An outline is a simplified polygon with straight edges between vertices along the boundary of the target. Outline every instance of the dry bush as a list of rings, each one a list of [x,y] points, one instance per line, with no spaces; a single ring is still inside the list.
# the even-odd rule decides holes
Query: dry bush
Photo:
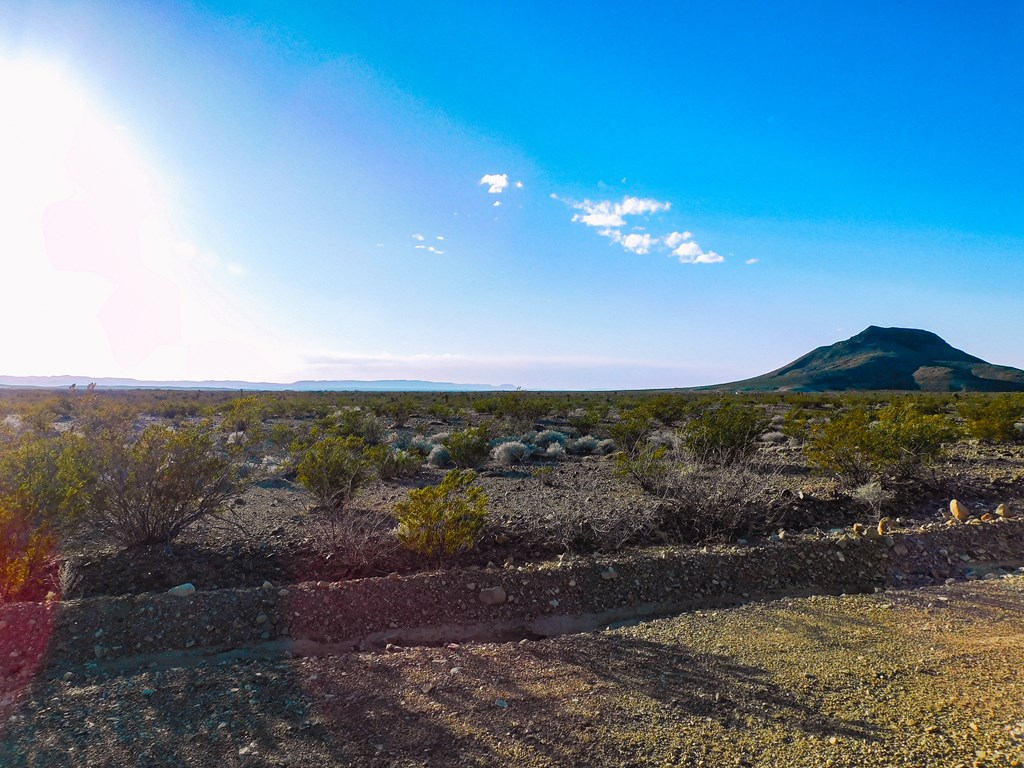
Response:
[[[768,531],[782,519],[782,494],[778,468],[770,465],[758,454],[743,458],[735,456],[724,463],[720,451],[712,451],[712,458],[693,455],[648,443],[636,449],[633,455],[622,452],[616,456],[616,475],[637,485],[657,500],[661,511],[657,526],[662,537],[672,541],[690,542],[716,538],[732,538],[753,531]]]
[[[394,532],[395,521],[390,514],[377,510],[350,509],[340,510],[334,507],[318,507],[309,512],[309,519],[318,539],[330,552],[334,570],[341,577],[373,573],[386,563],[393,561],[398,548],[398,542]]]
[[[689,542],[720,538],[730,539],[754,532],[766,532],[776,527],[783,518],[783,500],[781,484],[777,482],[779,470],[754,457],[745,461],[735,461],[725,464],[694,459],[670,461],[660,496],[662,512],[659,525],[670,540]]]
[[[91,452],[97,474],[87,521],[95,531],[126,546],[141,545],[170,542],[199,520],[218,513],[236,492],[237,469],[231,461],[215,451],[209,427],[205,424],[176,430],[160,425],[150,425],[134,441],[116,429],[91,445]]]

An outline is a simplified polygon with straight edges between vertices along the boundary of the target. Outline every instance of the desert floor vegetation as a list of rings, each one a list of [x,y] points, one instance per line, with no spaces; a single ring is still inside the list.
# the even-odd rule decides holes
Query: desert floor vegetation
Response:
[[[6,568],[22,582],[4,594],[59,592],[60,572],[76,564],[78,594],[128,593],[167,588],[182,573],[199,572],[214,586],[240,585],[291,570],[309,577],[343,579],[472,564],[534,561],[662,544],[704,544],[777,537],[780,531],[822,530],[883,517],[934,518],[955,497],[967,505],[1019,508],[1024,500],[1024,397],[1017,395],[804,394],[728,395],[701,393],[268,393],[87,390],[54,392],[12,390],[0,398],[0,502],[4,511]],[[474,500],[472,522],[459,517],[469,498]],[[453,544],[441,525],[463,531]],[[461,497],[448,495],[458,477]]]

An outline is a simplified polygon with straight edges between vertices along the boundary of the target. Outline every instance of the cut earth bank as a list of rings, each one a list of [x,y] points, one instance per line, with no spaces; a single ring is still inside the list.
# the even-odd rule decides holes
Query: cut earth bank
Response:
[[[876,768],[902,766],[1024,766],[1024,575],[1008,575],[872,594],[789,598],[713,610],[699,610],[623,628],[531,641],[400,648],[317,657],[262,659],[229,658],[189,667],[165,654],[167,668],[117,669],[95,662],[36,677],[0,719],[0,765],[52,768],[67,766],[146,766],[318,768],[324,765],[380,767],[513,765],[528,768],[578,765],[640,768],[653,765]]]
[[[935,522],[895,528],[884,536],[872,537],[838,529],[826,534],[788,535],[784,540],[754,545],[644,549],[607,557],[574,557],[539,564],[451,570],[332,583],[265,584],[260,588],[197,591],[184,595],[154,594],[0,606],[0,671],[10,682],[36,669],[54,674],[83,665],[93,668],[191,664],[232,653],[250,657],[321,655],[394,646],[543,638],[645,618],[795,595],[859,593],[998,576],[1024,566],[1024,520],[1000,518],[953,525]]]

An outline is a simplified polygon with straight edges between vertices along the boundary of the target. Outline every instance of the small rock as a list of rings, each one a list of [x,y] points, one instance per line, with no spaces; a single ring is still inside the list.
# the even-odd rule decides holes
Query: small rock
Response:
[[[949,504],[950,512],[953,518],[961,522],[963,522],[969,519],[970,515],[965,505],[961,504],[957,499],[952,499]]]
[[[286,588],[281,588],[278,592],[278,596],[283,597],[287,597],[290,591]]]
[[[167,592],[166,594],[181,597],[187,597],[192,595],[197,591],[194,585],[190,583],[185,583],[171,588]]]
[[[995,510],[995,514],[1000,517],[1009,517],[1009,509],[1008,505],[1004,503],[1000,503]]]
[[[269,590],[273,589],[273,584],[269,581],[264,581],[262,585],[263,590],[264,589]]]
[[[601,572],[600,576],[604,580],[613,580],[618,578],[618,573],[611,566],[606,570]]]
[[[909,551],[905,544],[902,542],[897,542],[893,547],[893,551],[895,555],[902,556],[906,556]]]
[[[509,708],[509,703],[503,699],[498,699],[495,701],[495,705],[500,708],[505,709]]]
[[[500,586],[482,589],[479,594],[479,600],[486,605],[500,605],[506,602],[507,598],[506,591]]]

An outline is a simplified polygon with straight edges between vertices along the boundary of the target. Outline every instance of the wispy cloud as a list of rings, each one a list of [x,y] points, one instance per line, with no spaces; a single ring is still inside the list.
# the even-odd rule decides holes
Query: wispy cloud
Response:
[[[438,254],[439,255],[444,253],[444,251],[439,249],[432,245],[418,244],[413,248],[417,249],[424,250],[430,253]]]
[[[626,197],[621,202],[585,200],[581,202],[563,201],[582,212],[574,215],[572,220],[586,224],[587,226],[607,228],[622,227],[626,225],[626,216],[650,214],[670,210],[671,204],[667,202],[661,202],[656,200],[632,197]]]
[[[656,251],[668,251],[682,263],[693,264],[711,264],[723,262],[725,258],[714,251],[702,249],[689,231],[673,231],[663,236],[652,236],[641,227],[630,221],[630,217],[648,217],[671,210],[671,203],[650,198],[626,197],[619,201],[604,200],[596,201],[591,200],[575,201],[561,198],[552,193],[551,198],[567,204],[578,212],[573,215],[572,220],[597,229],[599,235],[608,238],[628,251],[641,255]]]
[[[422,241],[425,239],[423,235],[419,233],[417,233],[412,235],[412,239],[423,242]]]
[[[750,258],[745,261],[745,264],[750,265],[757,264],[760,260],[756,258]]]

